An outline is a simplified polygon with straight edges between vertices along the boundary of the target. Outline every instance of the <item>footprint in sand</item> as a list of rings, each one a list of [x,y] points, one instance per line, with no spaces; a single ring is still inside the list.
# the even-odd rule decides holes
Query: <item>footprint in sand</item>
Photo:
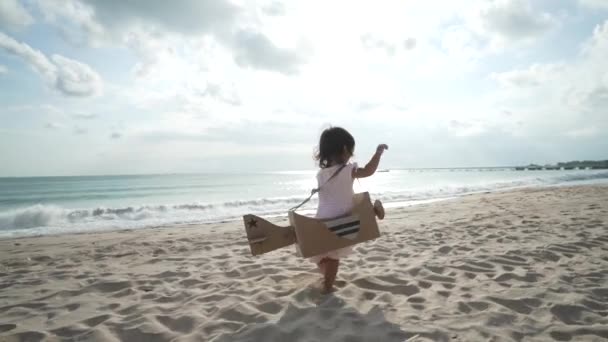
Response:
[[[100,315],[92,317],[82,321],[80,322],[90,327],[93,327],[98,325],[109,319],[111,316],[107,314],[102,314],[104,315]]]
[[[195,321],[192,317],[188,316],[183,316],[175,318],[168,316],[164,316],[158,315],[160,316],[156,316],[156,320],[168,328],[169,330],[185,334],[189,334],[193,329],[195,325]]]
[[[550,335],[554,340],[559,341],[568,341],[572,340],[572,336],[570,333],[559,331],[552,331],[551,330]]]
[[[423,281],[422,280],[418,282],[418,285],[422,288],[427,289],[431,287],[432,285],[432,283],[431,282]]]
[[[487,296],[488,299],[511,310],[521,314],[530,314],[533,310],[535,308],[539,307],[542,303],[542,301],[536,298],[530,298],[514,299],[516,300]]]
[[[424,303],[426,301],[425,298],[417,296],[414,296],[407,299],[407,301],[411,303],[418,303],[416,304]]]
[[[449,253],[453,248],[449,246],[443,246],[438,249],[438,252],[445,254]]]
[[[15,335],[12,335],[16,337],[16,341],[43,341],[47,336],[46,334],[41,332],[35,331],[29,331],[25,332],[19,333]]]
[[[13,330],[14,329],[18,326],[14,324],[0,324],[0,333],[1,333]]]
[[[419,288],[414,285],[391,285],[384,283],[376,282],[373,278],[369,279],[364,278],[360,278],[353,281],[352,283],[357,286],[364,289],[384,291],[389,292],[395,294],[410,296],[420,292]]]

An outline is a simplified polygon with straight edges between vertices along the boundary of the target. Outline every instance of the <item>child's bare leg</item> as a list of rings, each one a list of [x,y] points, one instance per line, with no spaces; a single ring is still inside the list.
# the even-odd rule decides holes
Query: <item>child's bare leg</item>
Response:
[[[380,200],[376,200],[374,203],[374,211],[378,219],[382,220],[384,217],[385,216],[385,212],[381,201]]]
[[[317,265],[321,274],[325,275],[325,263],[327,259],[328,258],[324,258],[318,262]]]
[[[333,287],[335,281],[339,266],[339,260],[328,258],[323,259],[324,265],[323,269],[324,273],[324,281],[323,285],[325,294],[332,291]]]

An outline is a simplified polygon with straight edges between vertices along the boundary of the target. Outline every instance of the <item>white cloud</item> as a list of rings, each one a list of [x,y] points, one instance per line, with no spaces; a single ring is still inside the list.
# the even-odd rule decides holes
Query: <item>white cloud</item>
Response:
[[[75,126],[73,130],[73,133],[76,135],[83,135],[88,133],[88,130],[85,128],[79,126]]]
[[[88,113],[77,113],[72,115],[72,117],[76,119],[89,120],[94,119],[98,117],[96,114]]]
[[[106,27],[117,27],[124,28],[138,23],[151,24],[166,30],[188,34],[211,33],[219,35],[224,34],[234,23],[240,11],[239,7],[235,6],[232,2],[224,0],[185,0],[174,2],[160,1],[156,0],[150,1],[143,0],[135,1],[111,0],[82,0],[82,3],[89,5],[94,9],[96,19]]]
[[[491,74],[490,77],[505,87],[500,88],[495,98],[498,105],[512,107],[513,114],[510,121],[525,120],[526,124],[523,128],[528,134],[564,135],[573,138],[586,138],[595,136],[608,128],[608,64],[605,57],[608,52],[608,20],[595,28],[592,35],[583,45],[578,57],[569,63],[556,63],[534,64],[526,68]]]
[[[479,135],[485,132],[487,129],[482,121],[478,120],[463,121],[461,120],[449,120],[447,127],[447,131],[453,135],[457,137],[466,137]]]
[[[488,54],[487,43],[486,38],[472,31],[464,25],[459,25],[446,28],[442,34],[441,47],[446,54],[448,67],[458,67],[468,71],[477,64],[480,59]]]
[[[597,127],[591,126],[587,126],[589,127],[586,127],[570,130],[565,133],[565,135],[571,138],[578,138],[591,137],[595,136],[600,133],[599,129]]]
[[[504,86],[522,87],[531,86],[539,86],[556,78],[564,67],[562,64],[534,64],[524,69],[517,69],[499,73],[492,73],[490,77]]]
[[[594,63],[604,65],[606,60],[605,58],[608,54],[608,20],[605,20],[603,23],[595,27],[593,33],[592,37],[584,45],[582,51],[585,57]]]
[[[539,36],[553,27],[557,24],[556,20],[551,14],[534,9],[529,1],[521,0],[495,0],[481,10],[480,15],[483,27],[487,30],[509,40],[523,40]]]
[[[64,127],[60,124],[55,122],[47,122],[44,127],[48,129],[58,129]]]
[[[283,15],[286,13],[286,9],[284,4],[278,1],[272,1],[272,2],[266,5],[262,6],[262,10],[266,15],[273,16],[278,16]]]
[[[72,42],[81,45],[98,45],[104,38],[105,31],[101,25],[95,21],[93,9],[89,6],[74,0],[38,0],[37,4],[46,21],[51,23],[58,27],[63,36]]]
[[[205,90],[201,94],[201,96],[208,96],[223,102],[234,106],[238,106],[242,104],[241,100],[239,96],[234,87],[224,86],[217,84],[212,83],[208,83]]]
[[[6,66],[2,65],[0,65],[0,74],[3,74],[8,72],[8,70]]]
[[[281,48],[259,29],[260,24],[253,14],[227,0],[187,0],[176,2],[153,1],[83,0],[48,1],[40,0],[39,5],[48,20],[73,36],[75,35],[65,22],[70,22],[80,27],[87,38],[80,37],[72,40],[86,41],[93,45],[103,41],[119,44],[126,42],[143,59],[138,68],[138,73],[146,73],[152,64],[158,60],[146,47],[150,38],[160,47],[165,48],[170,41],[166,41],[162,36],[173,40],[177,39],[181,45],[191,39],[196,40],[206,36],[212,37],[232,53],[234,61],[240,66],[250,68],[274,71],[293,75],[304,61],[299,51]],[[137,40],[146,36],[145,43]]]
[[[237,64],[241,66],[272,71],[274,70],[286,74],[292,74],[296,73],[299,65],[303,62],[303,58],[297,54],[297,52],[279,48],[270,40],[264,35],[258,32],[242,30],[236,33],[233,43],[234,54],[234,58]]]
[[[135,53],[140,60],[135,66],[133,71],[137,77],[146,77],[152,74],[159,74],[168,69],[172,72],[177,72],[171,64],[174,64],[179,57],[176,52],[175,47],[181,45],[177,38],[164,32],[150,32],[143,30],[134,30],[124,35],[124,44]],[[163,78],[170,79],[166,74]]]
[[[16,105],[3,107],[2,109],[7,112],[22,113],[36,113],[51,116],[56,118],[61,116],[61,118],[65,117],[63,110],[62,110],[55,106],[50,104],[28,104],[24,105]]]
[[[23,113],[32,112],[42,113],[46,114],[55,115],[62,115],[63,111],[57,107],[53,105],[49,104],[26,104],[28,105],[23,105],[9,106],[2,109],[7,111]]]
[[[18,0],[2,0],[0,3],[0,29],[13,30],[19,30],[24,28],[30,25],[34,22],[33,18]]]
[[[0,48],[4,49],[8,53],[16,56],[22,59],[46,79],[55,80],[55,75],[57,71],[57,67],[41,52],[33,49],[28,45],[24,43],[20,43],[0,31]]]
[[[569,106],[576,110],[585,112],[587,116],[591,115],[600,120],[608,126],[606,109],[608,104],[608,64],[605,57],[608,55],[608,19],[594,29],[592,37],[583,45],[580,60],[571,66],[564,75],[563,79],[558,84],[563,83],[567,88],[563,92]]]
[[[52,59],[57,67],[57,71],[55,87],[65,95],[76,96],[92,96],[101,93],[102,81],[98,73],[86,64],[58,55],[53,55]]]
[[[110,137],[112,139],[120,139],[122,136],[123,135],[117,132],[113,132]]]
[[[368,33],[361,36],[361,42],[365,48],[371,50],[375,49],[384,50],[386,54],[390,56],[394,56],[397,48],[396,45],[379,38],[375,37]],[[407,43],[404,43],[404,48],[405,46],[407,50]]]
[[[404,48],[407,50],[411,50],[415,48],[416,46],[416,40],[417,39],[409,37],[411,38],[407,38],[403,43]]]
[[[532,3],[524,0],[492,0],[468,2],[466,7],[463,3],[462,8],[454,11],[452,20],[446,20],[438,34],[444,48],[448,48],[449,54],[464,57],[470,63],[475,63],[481,58],[505,52],[512,48],[519,48],[523,45],[530,46],[551,30],[559,27],[560,21],[557,16],[541,9],[532,7]]]
[[[365,31],[364,45],[386,51],[388,56],[394,52],[399,63],[390,67],[403,70],[408,67],[407,75],[415,75],[428,79],[436,77],[444,80],[475,71],[478,66],[496,56],[506,53],[521,55],[528,50],[521,50],[522,46],[528,48],[551,30],[559,26],[558,17],[541,8],[533,8],[530,3],[520,0],[492,0],[494,1],[412,2],[404,2],[402,7],[393,7],[394,3],[374,9],[364,8],[361,13],[354,11],[353,15],[360,15],[366,18],[365,22],[358,21],[344,28],[357,32]],[[350,50],[334,51],[345,59],[356,60],[360,52]],[[337,45],[340,37],[330,37],[335,39],[327,44]],[[321,37],[328,32],[321,32],[318,40],[329,39]],[[406,56],[399,52],[408,52]],[[350,33],[344,32],[345,38]]]
[[[102,83],[101,78],[92,68],[85,64],[59,55],[53,55],[50,60],[41,52],[32,48],[27,44],[21,43],[10,37],[0,32],[0,49],[23,60],[33,69],[51,86],[66,96],[77,96],[79,97],[95,95],[101,93]]]
[[[608,9],[608,1],[606,0],[578,0],[581,5],[595,9]]]

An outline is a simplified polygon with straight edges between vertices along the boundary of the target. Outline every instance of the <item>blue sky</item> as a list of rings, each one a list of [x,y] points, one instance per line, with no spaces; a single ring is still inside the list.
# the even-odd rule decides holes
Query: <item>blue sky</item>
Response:
[[[359,4],[347,1],[216,1],[22,0],[0,1],[0,176],[198,172],[311,169],[315,167],[311,157],[320,132],[329,125],[341,125],[351,131],[357,141],[355,160],[365,163],[379,142],[391,145],[382,163],[386,167],[433,167],[546,163],[577,159],[608,159],[608,111],[608,0],[387,1]]]

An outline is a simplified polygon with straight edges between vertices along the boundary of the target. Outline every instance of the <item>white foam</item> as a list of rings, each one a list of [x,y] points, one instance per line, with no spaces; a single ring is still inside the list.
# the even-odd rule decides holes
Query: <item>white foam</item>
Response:
[[[221,203],[180,203],[171,205],[163,204],[118,207],[114,208],[101,207],[91,208],[65,208],[53,205],[36,205],[0,212],[0,237],[49,234],[98,230],[130,229],[183,224],[191,224],[239,219],[243,215],[249,213],[268,216],[284,215],[288,209],[307,197],[303,193],[303,197],[290,197],[264,198],[252,200],[234,200]],[[531,175],[511,181],[498,181],[482,183],[433,186],[401,191],[387,191],[380,193],[372,193],[372,199],[381,199],[387,207],[404,206],[455,197],[473,193],[499,191],[516,188],[536,186],[600,183],[608,182],[608,172],[574,172],[570,174],[548,175]],[[313,213],[318,201],[314,198],[302,208],[301,212],[309,214]]]

